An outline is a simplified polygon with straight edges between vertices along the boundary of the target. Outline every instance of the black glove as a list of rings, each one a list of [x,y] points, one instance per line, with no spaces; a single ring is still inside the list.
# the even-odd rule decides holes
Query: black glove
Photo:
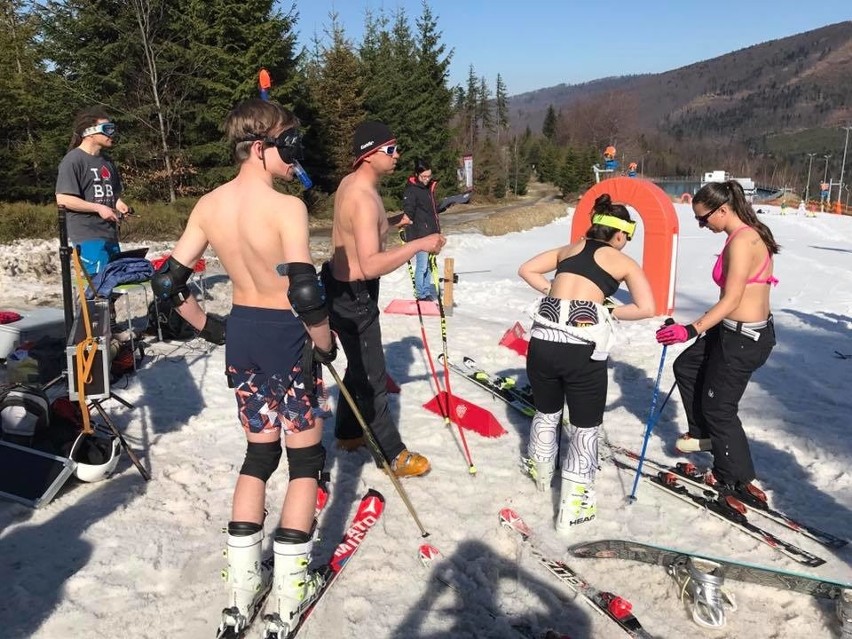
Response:
[[[314,361],[315,361],[321,364],[331,364],[336,358],[338,349],[336,340],[336,336],[332,332],[331,339],[331,347],[329,351],[324,351],[315,345],[313,349],[314,353]]]
[[[225,344],[226,338],[226,324],[225,320],[215,315],[208,314],[204,327],[199,333],[199,336],[209,342],[217,345],[221,345]]]

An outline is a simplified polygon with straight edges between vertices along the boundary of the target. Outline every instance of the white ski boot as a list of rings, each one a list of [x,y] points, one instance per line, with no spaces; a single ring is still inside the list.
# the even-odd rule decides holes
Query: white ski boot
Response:
[[[552,481],[555,471],[555,459],[544,461],[522,457],[521,464],[524,472],[534,480],[537,488],[541,492],[549,492],[551,487]]]
[[[560,507],[556,522],[556,530],[561,533],[567,532],[572,527],[585,523],[593,521],[596,515],[596,500],[592,484],[575,481],[562,477]]]
[[[733,611],[737,608],[733,596],[723,588],[724,576],[722,568],[718,565],[709,561],[699,560],[690,557],[684,562],[676,564],[669,569],[681,589],[680,594],[682,601],[688,592],[692,602],[693,621],[700,626],[708,628],[721,628],[726,624],[725,609]]]
[[[227,569],[221,572],[229,587],[228,606],[223,610],[222,618],[217,637],[239,636],[248,626],[259,612],[264,598],[270,586],[271,565],[263,566],[262,553],[263,530],[260,524],[244,522],[229,522],[227,530],[227,546],[225,552],[227,559]]]
[[[277,528],[273,547],[274,553],[274,563],[272,588],[264,617],[266,624],[265,639],[283,639],[297,627],[303,613],[318,595],[322,585],[322,579],[317,573],[309,574],[308,569],[311,559],[313,540],[311,534],[291,529]]]

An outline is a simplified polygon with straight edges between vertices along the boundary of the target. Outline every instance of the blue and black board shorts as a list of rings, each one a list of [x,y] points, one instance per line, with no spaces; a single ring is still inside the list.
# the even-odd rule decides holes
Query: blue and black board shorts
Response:
[[[317,419],[326,415],[319,406],[317,397],[325,397],[320,368],[317,364],[310,373],[314,378],[314,394],[308,394],[305,389],[302,366],[302,357],[308,338],[304,325],[290,310],[271,309],[234,305],[227,321],[226,344],[226,367],[229,381],[235,392],[239,422],[248,433],[265,433],[283,430],[285,435],[304,431],[313,427]]]

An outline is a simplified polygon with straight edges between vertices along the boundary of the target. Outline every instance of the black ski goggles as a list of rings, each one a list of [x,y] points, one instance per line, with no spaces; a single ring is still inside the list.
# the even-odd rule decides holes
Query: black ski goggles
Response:
[[[284,131],[275,138],[269,137],[260,138],[265,144],[276,147],[282,160],[288,164],[292,164],[296,161],[301,160],[303,156],[302,139],[298,129],[291,128]]]

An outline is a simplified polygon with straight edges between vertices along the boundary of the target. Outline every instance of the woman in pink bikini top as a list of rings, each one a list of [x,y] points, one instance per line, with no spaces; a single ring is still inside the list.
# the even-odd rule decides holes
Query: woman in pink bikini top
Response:
[[[714,458],[712,477],[720,495],[732,495],[752,503],[766,500],[766,495],[752,483],[756,474],[743,424],[738,416],[738,406],[753,373],[766,362],[775,344],[775,333],[770,308],[770,290],[775,283],[773,256],[780,251],[769,228],[758,219],[738,182],[708,183],[693,197],[692,206],[698,226],[728,236],[712,272],[713,281],[720,287],[719,300],[698,319],[688,324],[672,324],[661,327],[656,334],[658,342],[668,346],[702,336],[677,356],[673,369],[687,418],[688,431],[676,442],[675,447],[682,452],[711,451]]]
[[[746,200],[741,186],[735,181],[706,184],[693,198],[692,205],[698,225],[715,233],[726,233],[728,237],[712,271],[713,281],[721,288],[719,301],[700,318],[690,324],[674,324],[661,328],[657,336],[659,342],[668,345],[687,341],[727,320],[742,323],[765,322],[770,318],[769,287],[778,283],[773,274],[773,256],[781,250],[768,227],[759,220],[752,207]]]

